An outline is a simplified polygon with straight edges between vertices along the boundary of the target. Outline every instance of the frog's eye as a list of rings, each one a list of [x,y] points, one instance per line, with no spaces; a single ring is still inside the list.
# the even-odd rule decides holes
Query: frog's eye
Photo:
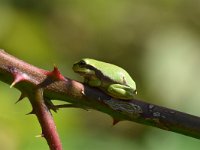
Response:
[[[80,67],[84,67],[86,64],[86,62],[82,60],[78,63]]]

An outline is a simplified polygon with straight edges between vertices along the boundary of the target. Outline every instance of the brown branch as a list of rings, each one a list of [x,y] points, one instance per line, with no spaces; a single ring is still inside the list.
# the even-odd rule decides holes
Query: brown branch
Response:
[[[52,83],[45,74],[46,71],[33,66],[22,61],[8,54],[3,51],[0,51],[0,80],[9,84],[11,84],[13,80],[13,73],[11,67],[24,73],[29,77],[28,80],[31,84],[43,86],[44,90],[44,97],[50,100],[55,99],[64,101],[69,102],[78,106],[85,108],[89,108],[101,111],[110,115],[114,118],[115,121],[126,120],[132,121],[160,128],[166,130],[171,131],[189,136],[200,139],[200,118],[198,117],[181,112],[163,107],[145,102],[140,100],[133,99],[128,101],[117,99],[112,98],[95,88],[92,88],[79,82],[66,78],[66,80],[60,81],[56,81]],[[27,82],[22,82],[14,86],[21,91],[31,92],[32,90]]]
[[[33,90],[33,93],[29,93],[28,96],[29,99],[32,105],[33,109],[32,113],[36,114],[37,117],[40,123],[42,130],[42,134],[40,135],[46,139],[51,150],[62,150],[62,147],[60,139],[56,129],[56,127],[53,119],[51,113],[48,108],[45,104],[45,102],[43,98],[43,91],[41,88],[37,88]]]

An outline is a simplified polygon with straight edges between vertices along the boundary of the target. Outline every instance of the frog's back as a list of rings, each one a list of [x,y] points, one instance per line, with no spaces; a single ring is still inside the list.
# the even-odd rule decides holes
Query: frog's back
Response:
[[[120,84],[127,85],[134,89],[136,88],[136,84],[135,83],[129,74],[122,68],[118,66],[108,63],[92,59],[89,59],[87,58],[88,61],[90,61],[89,63],[96,68],[99,68],[99,72],[98,70],[96,71],[97,75],[97,76],[101,76],[103,75],[98,75],[98,72],[103,74],[104,77],[108,79],[103,79],[106,80],[110,80],[112,82],[118,83]]]

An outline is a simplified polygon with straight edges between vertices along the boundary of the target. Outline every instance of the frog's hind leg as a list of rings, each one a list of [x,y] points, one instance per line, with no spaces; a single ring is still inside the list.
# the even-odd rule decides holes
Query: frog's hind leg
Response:
[[[124,99],[131,99],[133,98],[135,94],[134,90],[130,87],[125,85],[117,84],[113,84],[109,86],[107,90],[107,93],[111,96],[115,98]]]

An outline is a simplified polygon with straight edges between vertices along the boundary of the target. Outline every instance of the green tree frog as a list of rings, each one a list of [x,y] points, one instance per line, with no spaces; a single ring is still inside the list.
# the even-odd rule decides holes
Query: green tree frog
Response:
[[[112,97],[122,99],[132,99],[137,92],[136,91],[136,85],[134,81],[126,71],[120,67],[117,66],[112,64],[88,58],[84,58],[78,62],[73,65],[73,71],[77,73],[84,77],[84,83],[90,86],[98,88]]]

